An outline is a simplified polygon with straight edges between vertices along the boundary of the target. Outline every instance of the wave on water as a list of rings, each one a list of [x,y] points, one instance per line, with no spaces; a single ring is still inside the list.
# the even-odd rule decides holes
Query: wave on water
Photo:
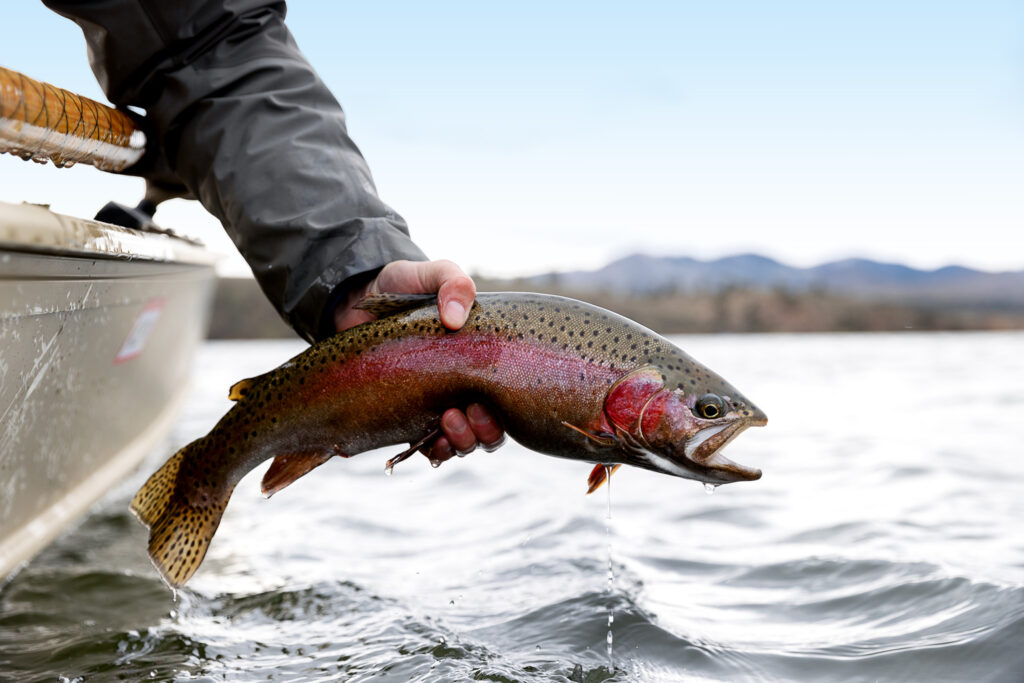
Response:
[[[129,498],[148,471],[112,493],[93,513],[0,587],[0,680],[33,681],[73,680],[532,681],[1020,681],[1024,660],[1024,552],[1019,525],[1024,516],[1024,465],[1018,456],[1024,424],[1002,408],[1022,401],[1024,388],[1008,386],[1004,378],[1024,376],[1023,335],[686,337],[681,344],[757,397],[773,421],[730,444],[730,456],[764,468],[763,480],[724,486],[709,498],[696,483],[624,468],[615,475],[610,521],[605,495],[583,496],[589,465],[535,455],[517,446],[455,459],[437,470],[413,459],[386,478],[380,452],[328,463],[268,501],[258,495],[259,471],[239,484],[203,567],[175,599],[149,565],[144,530],[126,510]],[[224,409],[223,386],[266,368],[269,352],[289,354],[295,349],[257,344],[209,344],[202,354],[195,400],[149,471],[177,445],[207,430]],[[867,406],[877,406],[878,387],[899,400],[899,420],[857,422]],[[954,401],[934,401],[938,376],[972,401],[970,412]],[[964,356],[985,359],[964,371]],[[608,586],[609,543],[614,582]],[[609,613],[614,646],[608,656]]]

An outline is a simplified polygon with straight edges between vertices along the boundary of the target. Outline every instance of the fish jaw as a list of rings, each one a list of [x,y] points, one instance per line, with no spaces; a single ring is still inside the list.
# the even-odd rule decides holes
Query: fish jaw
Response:
[[[743,416],[733,411],[717,421],[703,420],[695,416],[684,399],[676,392],[661,391],[658,400],[649,401],[647,405],[658,409],[655,415],[643,414],[638,422],[638,441],[644,445],[643,451],[634,454],[637,461],[631,463],[647,469],[715,485],[740,481],[752,481],[760,479],[762,474],[759,469],[736,463],[723,454],[724,447],[749,427],[766,425],[767,417],[758,409],[748,410],[749,415]]]
[[[691,463],[704,469],[708,479],[701,479],[709,483],[730,483],[736,481],[752,481],[760,479],[762,474],[759,469],[736,463],[723,454],[724,447],[750,426],[764,426],[766,419],[759,422],[740,420],[727,424],[703,429],[684,446],[684,453]]]

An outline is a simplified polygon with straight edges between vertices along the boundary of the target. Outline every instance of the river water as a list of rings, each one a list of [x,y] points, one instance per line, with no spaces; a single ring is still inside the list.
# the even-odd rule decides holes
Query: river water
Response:
[[[269,501],[258,495],[260,469],[239,484],[203,567],[175,600],[147,561],[145,531],[127,511],[132,492],[176,447],[206,432],[229,406],[225,391],[235,380],[267,370],[303,348],[292,341],[206,343],[197,362],[190,402],[168,440],[137,475],[109,495],[80,523],[0,588],[0,681],[196,680],[785,681],[1021,681],[1024,673],[1024,333],[696,336],[675,338],[678,344],[727,378],[768,412],[769,427],[750,430],[728,447],[730,458],[765,470],[762,481],[725,485],[709,496],[698,483],[623,467],[614,476],[610,521],[606,493],[584,496],[589,465],[540,456],[511,443],[494,453],[477,452],[434,469],[420,456],[384,475],[384,460],[400,448],[328,463]],[[614,646],[608,657],[609,610]]]

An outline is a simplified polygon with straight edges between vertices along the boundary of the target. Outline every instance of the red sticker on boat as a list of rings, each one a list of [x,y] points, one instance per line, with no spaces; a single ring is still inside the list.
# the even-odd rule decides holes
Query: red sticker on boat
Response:
[[[126,338],[114,359],[115,365],[132,359],[140,355],[159,318],[165,303],[164,299],[155,299],[148,302],[136,318]]]

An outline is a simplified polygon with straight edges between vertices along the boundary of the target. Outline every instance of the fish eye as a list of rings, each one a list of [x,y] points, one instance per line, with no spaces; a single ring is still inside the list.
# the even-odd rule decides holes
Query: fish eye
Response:
[[[721,397],[714,394],[709,393],[700,397],[697,402],[695,407],[698,415],[706,419],[714,419],[719,417],[725,413],[725,404]]]

